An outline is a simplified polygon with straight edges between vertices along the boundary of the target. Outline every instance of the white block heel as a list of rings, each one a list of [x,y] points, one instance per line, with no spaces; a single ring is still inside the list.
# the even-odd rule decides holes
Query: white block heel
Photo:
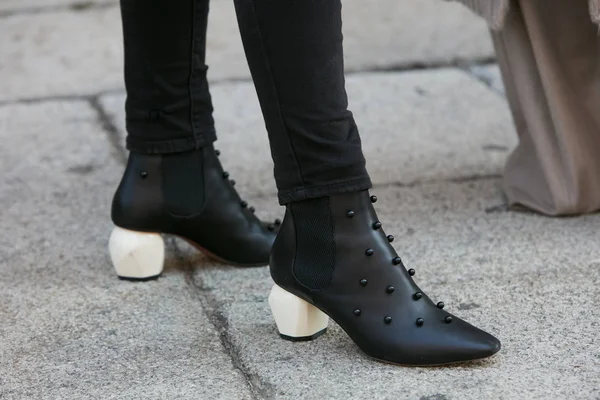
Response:
[[[294,341],[303,341],[315,339],[326,332],[329,319],[327,315],[314,306],[274,284],[269,297],[269,304],[281,337],[284,339]]]
[[[160,234],[128,230],[119,227],[115,227],[110,235],[109,244],[109,251],[112,262],[119,278],[127,280],[147,280],[156,278],[162,273],[164,262],[165,248],[164,241]]]

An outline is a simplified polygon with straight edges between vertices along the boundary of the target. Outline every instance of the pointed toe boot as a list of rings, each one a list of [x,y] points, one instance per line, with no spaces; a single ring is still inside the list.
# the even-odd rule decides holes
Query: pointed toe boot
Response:
[[[223,169],[218,158],[218,153],[211,145],[191,152],[164,155],[130,154],[125,173],[113,200],[112,217],[115,227],[109,241],[109,250],[113,264],[120,278],[132,280],[143,280],[157,278],[162,271],[164,260],[164,244],[161,234],[169,234],[182,238],[215,260],[239,266],[258,266],[267,264],[272,246],[280,226],[279,219],[272,223],[261,222],[255,215],[253,207],[241,199],[234,187],[235,183]]]
[[[405,365],[417,365],[422,366],[450,364],[489,357],[500,350],[500,342],[495,337],[447,312],[442,302],[433,302],[413,281],[415,271],[405,267],[392,246],[393,236],[386,236],[372,205],[377,199],[366,192],[359,192],[289,204],[271,256],[271,274],[275,282],[269,301],[278,328],[282,337],[291,340],[309,340],[324,334],[330,316],[366,354],[379,360]]]

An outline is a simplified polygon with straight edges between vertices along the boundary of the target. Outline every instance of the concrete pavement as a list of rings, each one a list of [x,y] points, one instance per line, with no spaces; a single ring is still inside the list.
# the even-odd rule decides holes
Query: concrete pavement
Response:
[[[155,282],[133,283],[116,280],[106,251],[111,197],[125,165],[122,62],[118,6],[111,0],[81,3],[70,0],[3,0],[0,9],[0,125],[0,205],[0,399],[410,399],[429,400],[472,399],[600,399],[600,344],[596,336],[600,325],[600,215],[558,219],[507,211],[502,191],[502,165],[517,141],[496,66],[487,65],[493,55],[484,24],[457,5],[433,0],[344,0],[348,93],[360,129],[382,221],[406,263],[417,270],[417,283],[453,312],[500,337],[504,350],[493,359],[459,367],[405,368],[375,362],[362,354],[335,323],[327,334],[314,342],[290,344],[279,339],[266,300],[271,284],[267,268],[239,269],[214,263],[181,242],[169,238],[166,274]],[[209,49],[210,71],[222,159],[245,197],[267,219],[279,217],[265,130],[242,52],[231,1],[215,0],[212,4]]]

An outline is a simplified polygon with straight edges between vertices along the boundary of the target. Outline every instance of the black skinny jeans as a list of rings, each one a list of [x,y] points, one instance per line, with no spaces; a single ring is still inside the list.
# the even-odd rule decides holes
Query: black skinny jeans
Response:
[[[351,112],[347,108],[343,63],[340,0],[235,0],[236,11],[246,55],[258,95],[269,137],[280,204],[339,193],[368,189],[371,185],[365,166],[359,134]],[[130,151],[159,154],[190,151],[211,143],[216,140],[205,58],[208,0],[121,0],[124,35],[127,132],[127,146]]]

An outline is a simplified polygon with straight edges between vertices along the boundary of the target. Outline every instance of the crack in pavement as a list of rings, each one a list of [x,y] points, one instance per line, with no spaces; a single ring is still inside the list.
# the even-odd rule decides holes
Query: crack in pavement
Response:
[[[470,72],[470,67],[483,66],[489,65],[494,62],[493,58],[484,57],[480,59],[473,59],[464,61],[458,60],[454,60],[447,62],[436,62],[426,63],[418,62],[386,66],[378,66],[368,67],[356,70],[347,70],[345,74],[347,77],[365,74],[384,73],[399,73],[415,71],[433,71],[450,68],[456,69],[465,73],[471,78],[485,83],[485,80]],[[125,95],[125,88],[112,88],[95,92],[84,94],[71,94],[39,96],[18,98],[7,100],[0,100],[0,106],[16,104],[28,104],[49,101],[88,100],[95,97],[101,97],[107,95]],[[209,83],[216,86],[221,84],[244,83],[252,83],[252,78],[249,76],[245,77],[234,77],[218,79],[208,79]],[[486,84],[494,92],[504,95]]]
[[[125,165],[127,161],[127,151],[122,147],[118,129],[104,108],[100,103],[98,96],[93,96],[95,97],[88,98],[88,102],[95,111],[97,115],[98,121],[103,129],[112,148],[112,154],[121,165]]]
[[[363,73],[385,73],[404,72],[453,68],[461,70],[467,70],[470,68],[478,66],[486,66],[495,63],[496,59],[495,56],[478,56],[470,59],[454,58],[447,60],[421,61],[410,61],[387,65],[363,67],[358,69],[346,69],[345,72],[346,76],[351,75],[355,75]]]
[[[90,10],[99,10],[111,8],[120,6],[118,2],[100,2],[100,3],[92,1],[80,1],[71,3],[55,5],[26,7],[22,8],[10,9],[0,11],[0,19],[14,16],[43,14],[68,11],[69,12],[82,12]]]
[[[177,242],[173,239],[170,245],[178,262],[183,268],[185,282],[193,293],[199,298],[200,305],[205,312],[209,321],[217,332],[224,351],[229,357],[233,366],[243,377],[253,400],[266,400],[275,398],[276,387],[270,383],[262,379],[259,375],[248,370],[248,369],[243,361],[240,349],[236,346],[229,331],[229,322],[223,308],[225,304],[217,299],[204,285],[201,279],[194,277],[195,270],[191,262],[187,260]]]
[[[89,101],[94,98],[99,98],[106,95],[117,95],[126,93],[124,89],[110,89],[106,90],[87,94],[75,94],[57,95],[53,95],[24,98],[18,98],[10,100],[0,100],[0,107],[5,106],[21,104],[34,104],[43,102],[62,101]]]

